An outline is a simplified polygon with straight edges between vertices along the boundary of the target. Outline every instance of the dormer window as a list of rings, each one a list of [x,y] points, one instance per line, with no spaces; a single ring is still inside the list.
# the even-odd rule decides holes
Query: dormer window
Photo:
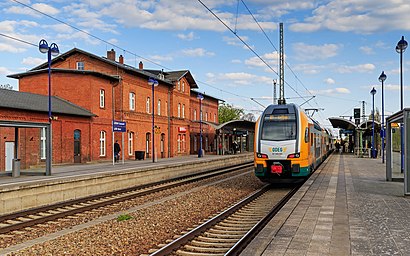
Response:
[[[79,70],[84,70],[84,62],[76,62],[76,69]]]
[[[182,92],[185,92],[185,84],[186,83],[182,82]]]

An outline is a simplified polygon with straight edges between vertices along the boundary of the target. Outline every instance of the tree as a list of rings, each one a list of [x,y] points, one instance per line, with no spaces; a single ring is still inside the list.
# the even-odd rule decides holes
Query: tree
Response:
[[[0,84],[0,89],[4,89],[11,90],[14,88],[9,84]]]
[[[243,120],[252,121],[250,122],[255,122],[256,119],[254,115],[255,114],[249,113],[245,114],[244,114],[241,119]]]
[[[244,110],[242,109],[236,108],[231,105],[226,103],[222,103],[219,107],[218,109],[218,113],[219,123],[224,123],[233,120],[239,120],[242,115],[244,115]]]

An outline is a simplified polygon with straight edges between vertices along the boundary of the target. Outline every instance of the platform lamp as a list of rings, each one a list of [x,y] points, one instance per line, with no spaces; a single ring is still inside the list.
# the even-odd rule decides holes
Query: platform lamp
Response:
[[[374,158],[376,157],[374,143],[374,125],[375,114],[374,109],[374,96],[376,93],[376,88],[375,90],[374,86],[370,92],[372,95],[372,113],[372,136],[371,153],[371,157]]]
[[[387,77],[383,70],[381,74],[378,78],[382,85],[381,93],[382,101],[382,120],[381,124],[382,124],[381,128],[382,146],[382,163],[384,163],[385,162],[384,157],[384,148],[385,136],[384,119],[384,82],[387,78]]]
[[[46,40],[42,39],[39,43],[39,51],[42,53],[47,53],[48,57],[48,112],[49,130],[49,134],[47,142],[47,156],[49,156],[49,160],[47,160],[46,176],[47,175],[51,175],[52,155],[52,112],[51,91],[51,56],[57,56],[59,53],[59,49],[57,44],[53,43],[49,46]]]
[[[154,87],[158,86],[158,84],[159,84],[157,80],[153,78],[149,78],[148,83],[152,88],[152,161],[154,164],[155,160],[155,149],[154,137],[155,139],[154,132],[155,127],[154,124],[154,108],[155,110],[154,103]]]
[[[198,93],[197,98],[198,100],[199,98],[200,108],[200,145],[198,153],[198,158],[199,158],[203,157],[202,146],[202,101],[204,98],[204,96],[200,93]]]
[[[401,40],[397,43],[396,48],[396,52],[400,54],[400,92],[401,106],[400,110],[403,110],[403,54],[405,51],[408,45],[407,41],[404,38],[404,36],[402,36]],[[403,125],[400,126],[401,133],[400,138],[401,136],[401,173],[403,173],[404,169],[404,150],[403,131]]]

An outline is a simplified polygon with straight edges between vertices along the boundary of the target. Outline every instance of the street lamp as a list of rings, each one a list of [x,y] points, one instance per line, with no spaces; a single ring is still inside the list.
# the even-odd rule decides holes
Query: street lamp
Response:
[[[51,108],[52,110],[51,93],[51,56],[57,56],[59,53],[59,49],[57,45],[58,44],[53,43],[49,46],[46,40],[42,39],[39,43],[39,51],[42,53],[47,53],[48,57],[48,118],[49,124],[47,146],[47,156],[50,156],[47,159],[46,175],[51,175],[52,155],[52,113]]]
[[[381,128],[382,144],[382,163],[384,163],[384,146],[385,136],[384,119],[384,82],[387,78],[387,77],[383,70],[382,72],[378,79],[382,84],[382,91],[381,89],[382,95],[382,124]]]
[[[201,158],[203,156],[202,147],[202,101],[204,98],[204,96],[202,94],[198,93],[197,98],[198,100],[199,98],[200,106],[200,145],[198,153],[198,157]]]
[[[155,154],[154,149],[155,145],[154,140],[154,128],[155,130],[154,123],[154,108],[155,110],[154,103],[154,87],[158,86],[158,82],[157,80],[153,78],[149,78],[148,83],[152,88],[152,160],[153,164],[155,161],[154,154]]]
[[[397,44],[396,47],[396,52],[400,54],[400,86],[401,104],[401,108],[399,109],[403,110],[403,71],[402,67],[403,59],[403,53],[406,49],[408,45],[407,40],[406,42],[403,35],[401,39]],[[401,171],[403,174],[404,166],[404,150],[403,131],[403,125],[401,125],[401,136],[400,134],[401,140]]]
[[[374,120],[375,116],[374,109],[374,95],[376,94],[376,90],[373,86],[373,88],[370,93],[372,94],[372,100],[373,104],[372,111],[373,111],[372,116],[372,137],[371,152],[371,156],[372,158],[376,158],[374,143]]]

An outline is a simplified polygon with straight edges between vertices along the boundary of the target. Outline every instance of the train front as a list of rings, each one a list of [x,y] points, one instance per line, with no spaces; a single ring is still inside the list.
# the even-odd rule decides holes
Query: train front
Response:
[[[270,105],[263,113],[256,124],[255,131],[255,175],[262,181],[271,183],[282,182],[288,182],[299,181],[301,177],[306,177],[304,168],[301,169],[301,153],[300,155],[301,146],[300,139],[306,135],[300,135],[304,133],[302,124],[300,109],[294,104],[285,104],[283,105]]]

